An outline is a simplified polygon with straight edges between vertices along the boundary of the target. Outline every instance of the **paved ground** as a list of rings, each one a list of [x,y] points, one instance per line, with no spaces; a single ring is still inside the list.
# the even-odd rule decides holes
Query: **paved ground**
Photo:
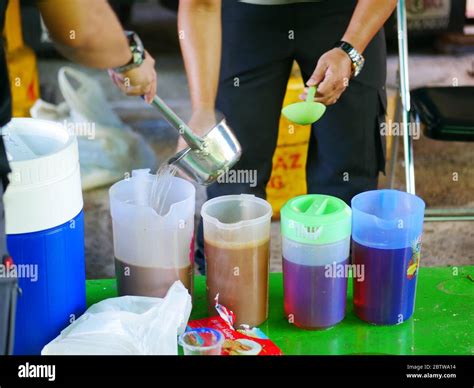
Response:
[[[474,153],[472,144],[436,142],[423,137],[415,143],[416,172],[418,192],[431,207],[467,206],[474,207]],[[138,9],[133,18],[146,16],[148,23],[135,27],[142,35],[150,50],[157,55],[157,64],[159,71],[158,89],[160,94],[177,112],[185,117],[189,114],[188,91],[182,63],[177,47],[174,15],[165,12],[157,16]],[[100,83],[114,108],[124,120],[145,137],[161,161],[173,153],[177,137],[173,130],[169,128],[156,111],[137,99],[123,97],[110,83],[105,73],[81,68]],[[87,276],[91,278],[112,277],[114,272],[112,241],[107,188],[102,188],[85,193]],[[422,266],[474,264],[474,222],[456,223],[425,223]],[[473,60],[472,56],[452,57],[420,54],[411,56],[410,64],[412,85],[450,85],[454,82],[473,85],[474,81],[467,73]],[[39,64],[41,81],[50,99],[59,100],[59,95],[55,78],[59,67],[67,63],[61,60],[41,60]],[[276,221],[272,227],[272,252],[271,271],[281,271],[279,225]],[[393,89],[396,84],[395,80],[396,58],[391,56],[388,63],[389,72],[388,87]],[[396,187],[403,190],[403,159],[399,158]],[[202,189],[198,188],[198,209],[205,198]],[[459,181],[452,182],[453,172],[459,172]],[[382,178],[381,185],[385,184]]]

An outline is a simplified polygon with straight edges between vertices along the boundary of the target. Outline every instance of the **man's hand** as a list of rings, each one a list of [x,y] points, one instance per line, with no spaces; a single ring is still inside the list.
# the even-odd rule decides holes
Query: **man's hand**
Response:
[[[112,70],[109,70],[109,74],[112,80],[123,93],[130,96],[144,96],[144,98],[147,103],[151,103],[153,98],[156,93],[156,85],[157,77],[155,69],[155,61],[146,51],[144,62],[138,67],[122,73],[118,73]]]
[[[338,48],[334,48],[323,55],[319,60],[315,70],[311,77],[307,82],[307,86],[317,86],[317,94],[314,101],[329,105],[335,104],[345,90],[349,85],[349,81],[352,74],[352,62],[346,53],[342,50]],[[306,93],[300,96],[301,100],[306,98]]]

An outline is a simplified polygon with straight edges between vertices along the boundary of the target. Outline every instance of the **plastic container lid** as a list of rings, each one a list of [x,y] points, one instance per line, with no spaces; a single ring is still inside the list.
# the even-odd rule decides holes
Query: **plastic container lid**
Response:
[[[303,195],[289,200],[281,210],[281,231],[283,236],[297,242],[312,244],[330,244],[344,239],[351,235],[351,208],[342,200],[335,197],[324,195]]]
[[[353,222],[352,231],[352,237],[354,241],[364,246],[383,249],[398,249],[410,247],[419,239],[422,233],[425,205],[424,201],[420,198],[414,195],[395,190],[376,190],[362,193],[356,196],[352,200]]]
[[[61,225],[73,219],[82,209],[83,205],[77,140],[61,124],[49,121],[29,118],[15,118],[2,129],[2,133],[7,155],[12,171],[9,175],[10,183],[4,197],[6,217],[6,230],[8,234],[19,234],[40,231]]]

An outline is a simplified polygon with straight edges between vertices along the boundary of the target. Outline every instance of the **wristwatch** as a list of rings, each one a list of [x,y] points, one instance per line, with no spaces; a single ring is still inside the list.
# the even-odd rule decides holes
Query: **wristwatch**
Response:
[[[136,33],[132,31],[124,31],[129,43],[130,51],[131,49],[132,58],[129,63],[119,67],[112,69],[116,72],[122,73],[135,68],[139,67],[143,62],[145,58],[145,50],[142,41]]]
[[[362,70],[365,63],[365,59],[350,43],[343,41],[338,41],[334,47],[339,48],[345,52],[349,57],[352,63],[352,77],[357,77]]]

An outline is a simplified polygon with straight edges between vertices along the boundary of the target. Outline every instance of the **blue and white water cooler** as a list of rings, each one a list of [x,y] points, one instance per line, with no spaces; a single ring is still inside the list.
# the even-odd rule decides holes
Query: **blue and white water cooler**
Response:
[[[85,310],[85,274],[83,205],[77,139],[65,130],[62,125],[44,120],[22,118],[14,120],[3,129],[3,136],[12,171],[9,176],[10,184],[4,196],[8,250],[17,268],[21,292],[18,298],[15,332],[14,354],[40,354],[42,348]]]

